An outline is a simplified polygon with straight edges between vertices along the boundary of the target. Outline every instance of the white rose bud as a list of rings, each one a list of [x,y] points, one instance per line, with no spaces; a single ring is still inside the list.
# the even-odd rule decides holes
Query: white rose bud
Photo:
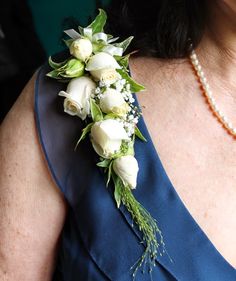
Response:
[[[113,168],[116,174],[120,177],[124,184],[124,185],[128,185],[131,189],[135,189],[137,184],[137,179],[138,169],[139,171],[138,163],[134,156],[130,155],[126,155],[118,158],[114,160],[113,164]]]
[[[85,38],[86,39],[81,38],[79,39],[75,39],[77,40],[73,41],[69,49],[70,49],[70,54],[74,56],[76,58],[80,60],[85,61],[91,56],[93,49],[93,48],[92,44],[90,40]]]
[[[83,76],[84,77],[75,78],[70,81],[67,87],[66,93],[65,91],[61,91],[60,90],[59,95],[65,97],[64,104],[64,111],[69,114],[73,116],[77,116],[84,120],[90,112],[90,97],[96,87],[96,84],[90,78]]]
[[[113,56],[109,54],[104,52],[101,52],[96,54],[90,58],[85,69],[90,72],[92,76],[96,79],[104,82],[104,83],[109,85],[114,83],[119,79],[121,78],[119,73],[115,70],[121,68],[121,67],[117,62]]]
[[[105,113],[114,113],[120,116],[124,116],[128,111],[129,110],[129,106],[125,101],[121,93],[118,91],[114,89],[110,88],[108,88],[103,94],[100,99],[100,106],[101,110]]]
[[[98,70],[90,71],[90,73],[95,79],[103,82],[107,85],[110,85],[114,83],[121,78],[120,74],[114,69],[108,68],[106,69],[102,69]]]
[[[129,140],[129,138],[123,126],[119,121],[112,119],[108,119],[101,121],[97,122],[92,126],[91,131],[91,139],[94,149],[100,156],[105,158],[109,158],[115,153],[119,151],[122,143],[122,140]]]

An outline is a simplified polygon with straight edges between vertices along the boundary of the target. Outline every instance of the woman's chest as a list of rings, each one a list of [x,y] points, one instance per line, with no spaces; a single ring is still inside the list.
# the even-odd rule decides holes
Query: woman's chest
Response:
[[[193,217],[223,257],[232,265],[236,268],[236,236],[235,238],[236,227],[236,141],[229,136],[206,108],[197,112],[195,108],[191,109],[186,103],[185,114],[180,113],[176,108],[168,112],[166,105],[166,110],[157,110],[160,104],[156,104],[156,111],[150,111],[151,104],[143,99],[144,110],[143,108],[143,115],[155,147],[159,155],[165,170],[176,191]],[[159,101],[163,106],[164,102]],[[222,134],[218,133],[222,130]]]

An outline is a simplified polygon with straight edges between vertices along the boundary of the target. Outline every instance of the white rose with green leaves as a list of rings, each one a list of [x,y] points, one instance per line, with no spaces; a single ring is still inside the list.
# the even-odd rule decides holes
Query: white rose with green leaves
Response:
[[[79,39],[75,39],[77,40],[73,41],[69,49],[70,49],[70,54],[74,56],[76,58],[80,60],[85,61],[91,56],[93,49],[93,48],[92,44],[90,40],[85,38],[81,38]]]
[[[85,69],[90,72],[91,75],[97,80],[104,82],[104,83],[109,85],[114,83],[121,78],[120,74],[115,70],[117,69],[121,69],[121,67],[117,62],[113,56],[109,54],[104,52],[100,52],[92,56],[89,60],[87,64]]]
[[[64,111],[69,114],[73,116],[77,116],[81,118],[83,121],[90,113],[90,98],[96,87],[96,85],[93,80],[88,77],[84,76],[83,77],[75,78],[70,81],[67,87],[67,91],[61,91],[60,90],[59,95],[65,97],[64,104]]]
[[[124,99],[122,93],[116,90],[111,88],[107,88],[102,95],[100,99],[100,107],[103,112],[108,114],[110,113],[114,113],[122,117],[122,116],[126,115],[129,110],[130,107]]]
[[[91,141],[95,151],[96,151],[98,155],[105,158],[109,158],[120,150],[121,146],[123,140],[129,140],[129,138],[121,122],[118,121],[114,119],[106,119],[106,120],[95,122],[91,129]]]
[[[122,156],[114,160],[113,165],[113,169],[115,173],[119,176],[122,181],[124,185],[128,185],[131,189],[135,189],[137,184],[137,176],[139,168],[138,163],[134,156],[130,155],[125,155],[127,156]]]

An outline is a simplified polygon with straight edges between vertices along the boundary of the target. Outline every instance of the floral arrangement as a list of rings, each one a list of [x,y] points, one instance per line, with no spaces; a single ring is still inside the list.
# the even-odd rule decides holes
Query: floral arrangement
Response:
[[[137,270],[148,263],[150,272],[155,264],[155,260],[158,254],[162,254],[160,246],[164,249],[164,242],[156,221],[150,214],[135,198],[132,191],[137,185],[137,177],[139,166],[135,157],[134,144],[136,136],[145,142],[146,140],[137,126],[141,111],[134,104],[135,100],[132,94],[146,89],[130,77],[128,67],[129,54],[123,55],[133,38],[132,36],[121,42],[117,43],[118,39],[109,34],[103,32],[107,17],[105,10],[99,9],[99,13],[93,22],[85,28],[79,27],[77,32],[73,28],[64,32],[71,38],[65,41],[71,56],[63,62],[56,63],[49,57],[49,64],[52,69],[46,76],[68,83],[66,91],[60,91],[58,95],[64,97],[64,111],[72,116],[76,116],[87,122],[75,147],[87,136],[89,136],[94,150],[99,155],[100,160],[96,165],[103,169],[107,176],[106,186],[113,181],[114,197],[118,209],[122,203],[131,215],[133,220],[142,234],[145,247],[144,253],[132,268],[134,278]],[[157,234],[161,238],[159,243],[157,239]]]

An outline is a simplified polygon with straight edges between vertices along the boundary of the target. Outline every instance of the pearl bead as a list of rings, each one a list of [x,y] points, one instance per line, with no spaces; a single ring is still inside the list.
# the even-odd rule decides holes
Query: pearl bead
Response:
[[[197,65],[197,67],[196,65],[197,71],[201,71],[202,69],[201,65]]]
[[[222,119],[224,122],[224,123],[228,123],[228,120],[226,116],[223,116]]]
[[[218,113],[221,118],[225,117],[224,116],[224,114],[223,113],[220,109]]]
[[[210,106],[212,110],[216,113],[218,117],[225,127],[226,129],[230,131],[230,133],[236,136],[236,128],[233,127],[232,123],[228,121],[228,119],[224,114],[219,108],[214,97],[213,96],[208,83],[197,56],[194,50],[193,50],[190,56],[190,57],[192,64],[193,65],[201,83],[202,87],[204,90]]]
[[[196,53],[195,55],[195,51],[194,53],[193,51],[191,56],[193,60],[196,60],[197,58]]]
[[[232,123],[231,122],[227,122],[229,123],[226,123],[226,125],[229,129],[233,129]]]

